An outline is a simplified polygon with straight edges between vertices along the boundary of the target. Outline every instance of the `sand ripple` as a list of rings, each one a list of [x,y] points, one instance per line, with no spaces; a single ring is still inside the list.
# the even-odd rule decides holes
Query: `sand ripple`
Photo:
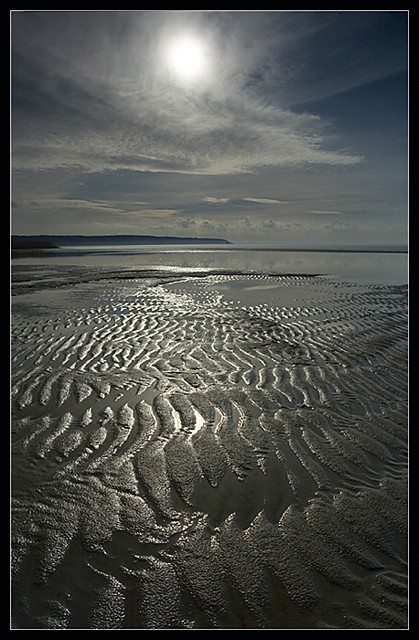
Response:
[[[14,628],[78,629],[269,628],[403,629],[407,627],[407,308],[405,287],[356,285],[319,277],[218,275],[167,276],[58,271],[53,301],[39,283],[15,290],[12,352],[12,559]],[[259,297],[270,294],[277,300],[268,304]],[[22,267],[16,285],[25,281]]]

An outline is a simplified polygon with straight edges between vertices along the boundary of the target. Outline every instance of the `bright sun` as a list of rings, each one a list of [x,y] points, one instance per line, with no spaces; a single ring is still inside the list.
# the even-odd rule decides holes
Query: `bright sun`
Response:
[[[205,48],[199,40],[190,36],[185,36],[171,42],[167,48],[166,58],[171,71],[176,76],[178,80],[184,83],[192,83],[204,75],[207,67],[207,58]]]

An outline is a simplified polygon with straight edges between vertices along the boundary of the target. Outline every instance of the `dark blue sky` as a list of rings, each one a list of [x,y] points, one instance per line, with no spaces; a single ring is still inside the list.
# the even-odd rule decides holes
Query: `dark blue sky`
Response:
[[[288,246],[315,244],[405,244],[407,240],[408,11],[54,11],[11,11],[12,67],[12,227],[15,234],[103,234],[126,233],[224,237],[234,242],[258,241]]]

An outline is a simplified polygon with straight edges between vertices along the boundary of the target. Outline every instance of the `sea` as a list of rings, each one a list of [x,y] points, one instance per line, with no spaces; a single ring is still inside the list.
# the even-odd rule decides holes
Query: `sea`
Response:
[[[292,248],[275,247],[271,245],[239,245],[138,245],[116,246],[103,245],[93,246],[76,246],[38,251],[18,251],[14,253],[13,260],[14,265],[50,265],[100,267],[146,270],[156,270],[164,272],[220,272],[267,275],[321,275],[346,281],[372,284],[395,285],[408,284],[409,265],[407,249],[388,246],[363,246]]]

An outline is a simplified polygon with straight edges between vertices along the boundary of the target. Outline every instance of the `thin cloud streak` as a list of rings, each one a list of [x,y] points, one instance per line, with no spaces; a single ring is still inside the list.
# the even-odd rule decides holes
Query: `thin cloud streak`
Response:
[[[271,198],[251,197],[246,197],[242,199],[245,201],[260,204],[281,204],[285,203],[285,201]]]

